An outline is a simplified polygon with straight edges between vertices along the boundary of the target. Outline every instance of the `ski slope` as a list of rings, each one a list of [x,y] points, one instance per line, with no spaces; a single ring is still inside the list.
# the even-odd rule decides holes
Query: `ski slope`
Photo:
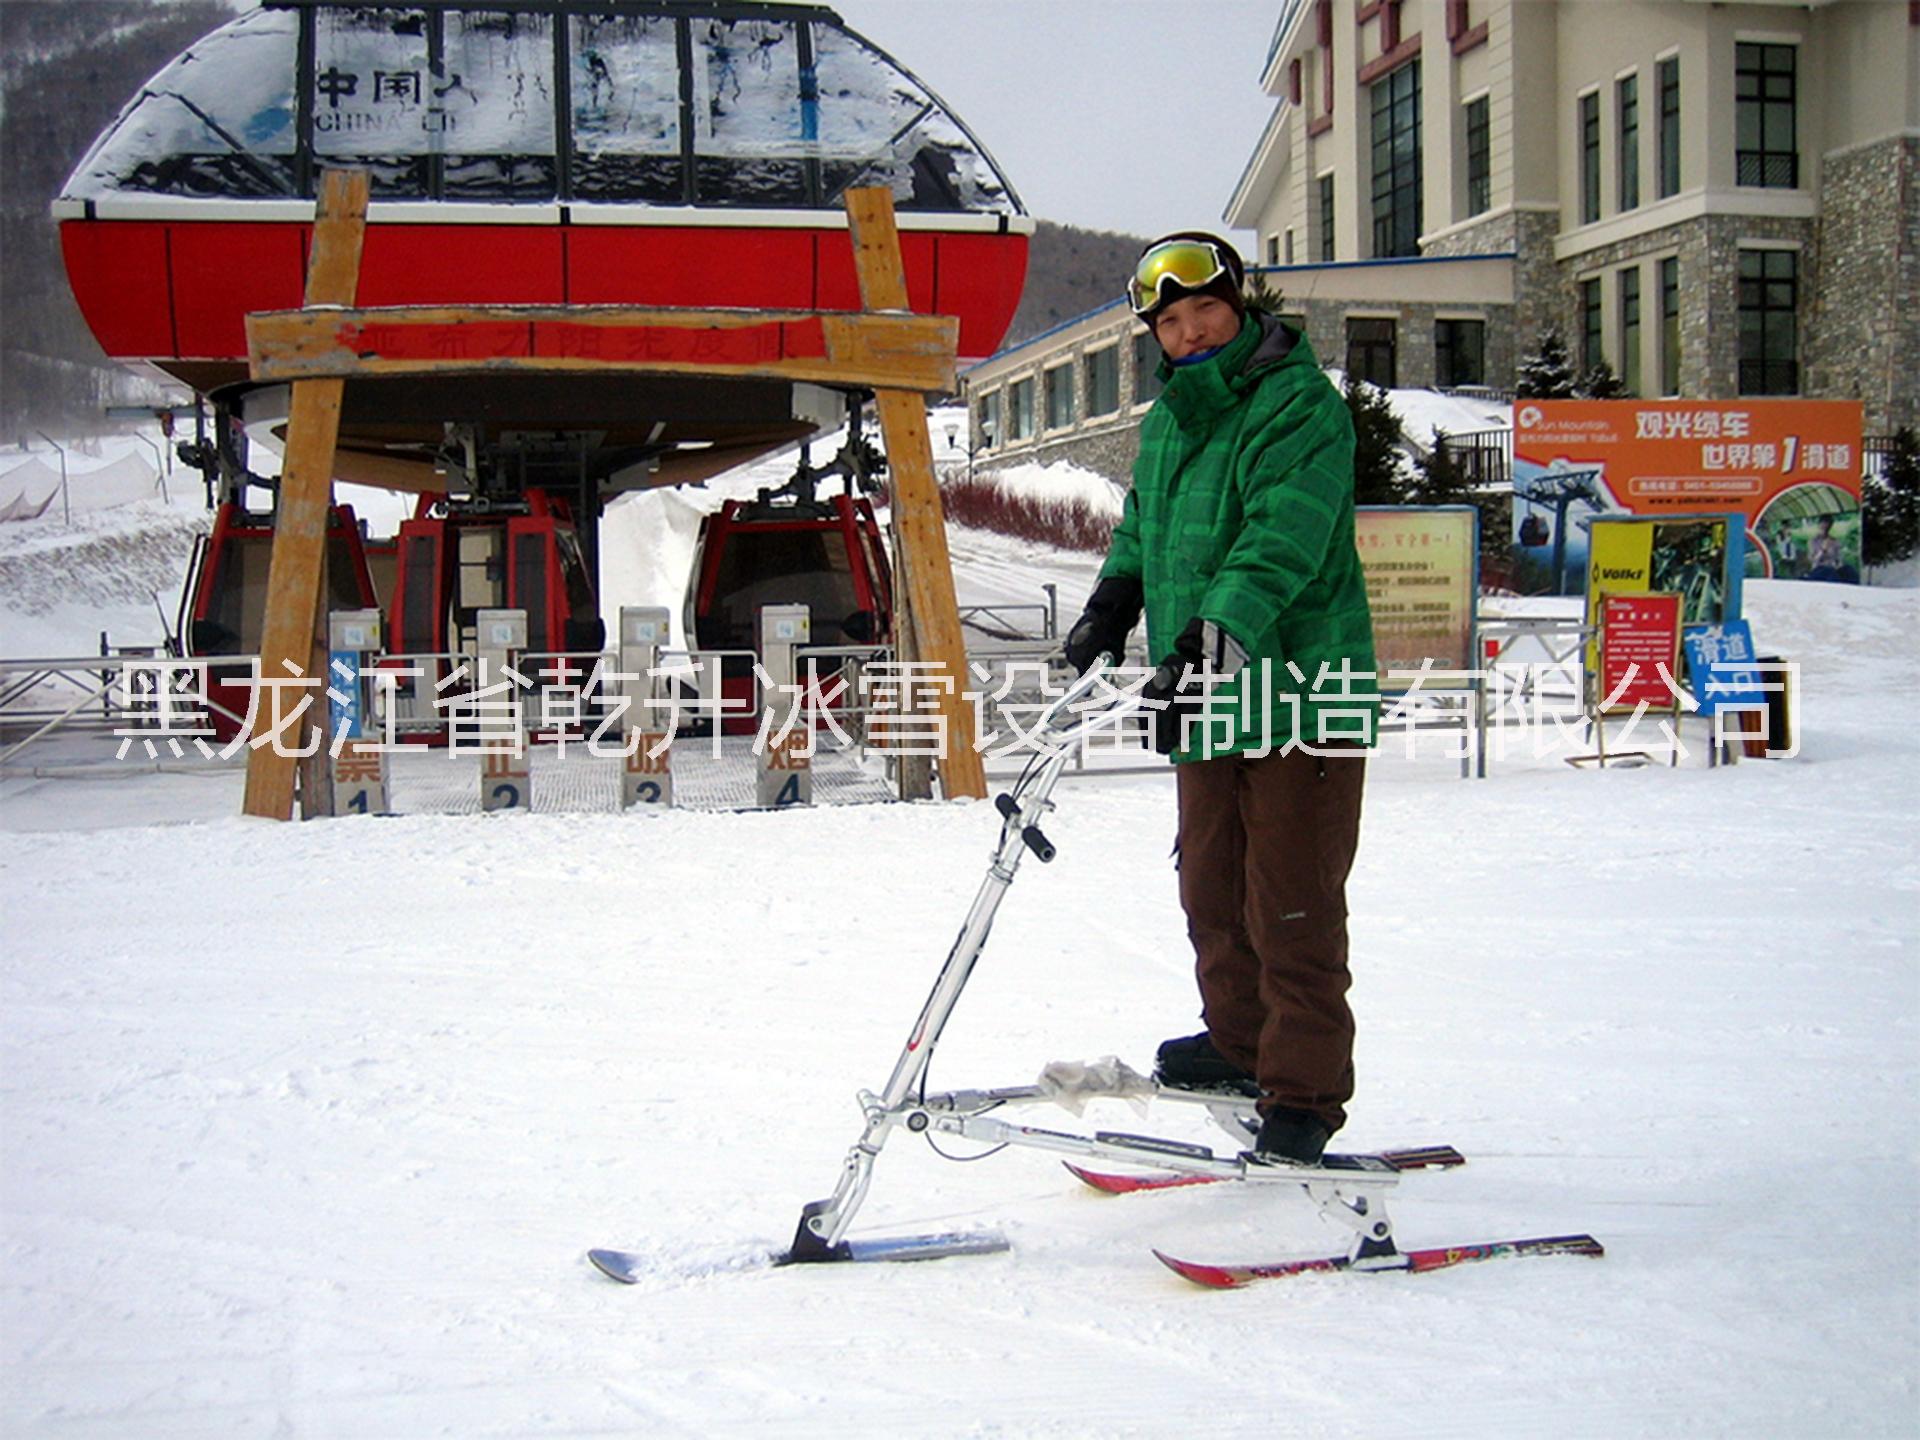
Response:
[[[1285,1191],[1205,1187],[1121,1198],[1093,1194],[1034,1151],[953,1165],[907,1134],[890,1140],[855,1228],[866,1235],[991,1225],[1012,1237],[1010,1254],[921,1265],[748,1270],[745,1257],[788,1240],[803,1202],[828,1194],[861,1124],[855,1090],[881,1088],[981,877],[1000,822],[988,803],[858,806],[772,814],[410,816],[289,825],[239,819],[235,773],[0,780],[0,1434],[60,1440],[226,1436],[1151,1437],[1178,1435],[1912,1436],[1920,1408],[1920,1017],[1916,593],[1757,581],[1747,595],[1760,643],[1803,664],[1803,752],[1791,761],[1583,772],[1518,745],[1480,782],[1394,738],[1374,761],[1352,901],[1359,1088],[1342,1147],[1453,1142],[1467,1167],[1405,1177],[1391,1204],[1403,1246],[1592,1231],[1607,1259],[1521,1259],[1423,1276],[1309,1276],[1221,1294],[1184,1285],[1149,1250],[1227,1262],[1337,1253],[1344,1240]],[[1159,773],[1064,781],[1049,828],[1060,859],[1023,868],[931,1069],[935,1088],[1029,1083],[1047,1061],[1117,1055],[1145,1069],[1160,1038],[1194,1029],[1196,1005],[1171,865],[1172,780]],[[1095,562],[957,533],[961,594],[1032,598],[1053,581],[1070,616]],[[1108,1103],[1083,1117],[1032,1110],[1032,1123],[1216,1139],[1190,1119]],[[655,1269],[637,1288],[612,1285],[582,1259],[599,1244],[642,1251]],[[29,603],[0,593],[0,623],[12,632]]]

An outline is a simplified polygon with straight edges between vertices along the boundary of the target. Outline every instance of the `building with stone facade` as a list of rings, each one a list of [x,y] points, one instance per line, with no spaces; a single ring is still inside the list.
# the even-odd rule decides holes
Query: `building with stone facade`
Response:
[[[1580,368],[1605,361],[1632,394],[1731,398],[1754,395],[1860,399],[1869,436],[1920,423],[1920,0],[1282,0],[1261,81],[1276,103],[1223,215],[1228,227],[1256,235],[1254,260],[1323,360],[1385,385],[1512,387],[1517,364],[1547,327],[1558,327]],[[1119,301],[985,361],[966,376],[981,459],[1078,458],[1110,474],[1132,454],[1129,432],[1151,397],[1153,344]]]

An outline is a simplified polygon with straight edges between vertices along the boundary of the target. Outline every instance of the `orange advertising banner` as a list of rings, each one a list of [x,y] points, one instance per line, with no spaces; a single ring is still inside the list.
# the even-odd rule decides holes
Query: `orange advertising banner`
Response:
[[[1522,399],[1515,404],[1514,458],[1516,578],[1524,592],[1578,593],[1586,562],[1585,522],[1595,514],[1737,513],[1747,528],[1746,571],[1749,577],[1804,578],[1857,582],[1859,576],[1862,408],[1859,402],[1781,399],[1560,401]]]

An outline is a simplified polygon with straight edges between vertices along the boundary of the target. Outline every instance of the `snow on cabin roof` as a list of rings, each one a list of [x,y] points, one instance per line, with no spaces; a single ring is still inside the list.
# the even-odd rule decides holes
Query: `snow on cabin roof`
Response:
[[[1025,214],[1014,189],[964,123],[914,74],[847,27],[830,7],[785,4],[591,0],[441,0],[385,6],[310,0],[270,0],[190,46],[147,84],[90,150],[63,189],[62,200],[94,200],[128,193],[223,199],[307,198],[319,168],[347,163],[370,170],[376,198],[836,209],[846,188],[886,183],[902,212]]]

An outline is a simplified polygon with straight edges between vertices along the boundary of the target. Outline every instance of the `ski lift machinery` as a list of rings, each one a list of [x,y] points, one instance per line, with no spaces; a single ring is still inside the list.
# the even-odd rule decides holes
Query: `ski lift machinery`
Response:
[[[1058,697],[1038,719],[1034,757],[1009,792],[996,797],[1002,827],[985,877],[881,1092],[858,1092],[864,1123],[830,1196],[805,1204],[790,1247],[758,1257],[767,1265],[926,1260],[1003,1252],[1010,1243],[996,1231],[956,1231],[898,1237],[849,1237],[848,1231],[868,1192],[881,1151],[896,1129],[923,1136],[952,1135],[992,1145],[1034,1148],[1071,1157],[1067,1168],[1097,1188],[1115,1191],[1220,1181],[1268,1184],[1300,1191],[1352,1239],[1344,1256],[1249,1266],[1200,1265],[1157,1251],[1156,1257],[1187,1279],[1214,1287],[1318,1270],[1423,1271],[1471,1261],[1521,1255],[1603,1255],[1603,1247],[1590,1234],[1566,1235],[1399,1251],[1384,1201],[1405,1170],[1465,1163],[1450,1146],[1364,1155],[1327,1155],[1315,1166],[1260,1161],[1246,1150],[1260,1124],[1252,1100],[1244,1095],[1163,1087],[1115,1062],[1048,1067],[1037,1084],[932,1093],[925,1086],[931,1058],[985,945],[997,912],[1027,851],[1047,864],[1057,855],[1039,822],[1055,808],[1050,797],[1076,745],[1098,730],[1111,727],[1140,704],[1139,687],[1115,694],[1110,677],[1119,657],[1106,656]],[[1013,1123],[992,1113],[1005,1108],[1044,1104],[1079,1106],[1101,1096],[1198,1106],[1237,1143],[1235,1153],[1222,1155],[1204,1144],[1106,1130],[1087,1135]],[[615,1249],[591,1249],[587,1260],[609,1278],[632,1285],[647,1276],[651,1255]],[[1077,1166],[1071,1160],[1110,1162],[1162,1172],[1158,1177],[1134,1181]]]

